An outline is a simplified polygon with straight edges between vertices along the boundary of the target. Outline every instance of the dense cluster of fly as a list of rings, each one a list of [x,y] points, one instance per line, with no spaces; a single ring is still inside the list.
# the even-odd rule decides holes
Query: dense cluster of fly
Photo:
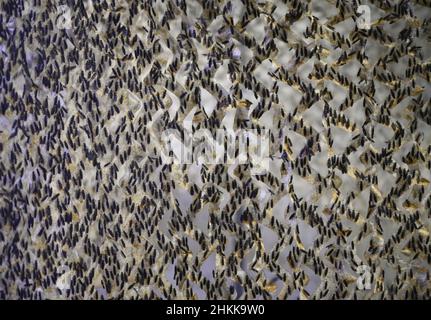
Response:
[[[4,0],[0,7],[0,298],[35,299],[175,299],[355,299],[359,298],[412,299],[431,299],[431,158],[430,47],[431,2],[427,0],[409,1],[369,0],[373,19],[369,29],[358,28],[360,0],[313,1],[299,0],[260,1],[248,0],[108,0],[94,1]],[[233,129],[265,130],[259,120],[272,111],[274,127],[270,128],[270,157],[280,171],[253,174],[254,164],[186,164],[164,163],[158,146],[162,144],[160,133],[173,128],[185,139],[185,119],[194,107],[191,130],[207,129],[213,134],[224,127],[225,115],[234,109]],[[263,26],[265,36],[261,39],[247,28],[257,19]],[[257,77],[264,62],[275,67],[264,75],[273,82],[269,85]],[[301,96],[296,104],[281,98],[287,87]],[[298,181],[306,181],[314,190],[307,196],[297,190]],[[216,100],[214,109],[209,112],[202,97],[205,91]],[[230,87],[218,80],[220,69],[225,70]],[[286,46],[292,59],[282,62],[281,48]],[[381,183],[390,176],[393,185],[386,188]],[[310,120],[309,113],[318,113],[319,123]],[[341,149],[339,132],[348,143]],[[368,204],[363,208],[356,205],[361,199]],[[276,241],[264,241],[269,233]],[[345,30],[339,26],[344,23],[352,25]],[[232,155],[238,157],[238,148],[232,149]],[[306,232],[314,235],[310,244]],[[344,99],[336,99],[341,89]],[[189,203],[179,200],[182,193]]]

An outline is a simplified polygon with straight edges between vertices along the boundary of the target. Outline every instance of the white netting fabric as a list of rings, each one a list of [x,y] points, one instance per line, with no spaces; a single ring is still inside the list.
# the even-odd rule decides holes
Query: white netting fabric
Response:
[[[205,1],[183,0],[135,1],[86,1],[4,0],[0,9],[0,297],[29,299],[152,298],[211,299],[323,299],[430,298],[431,137],[430,74],[431,1],[303,1]],[[236,145],[216,163],[207,163],[204,156],[228,149],[227,136],[216,142],[214,151],[205,143],[221,129],[237,137],[245,131],[246,152]],[[192,163],[178,158],[183,141],[191,135],[194,148]],[[266,152],[264,158],[253,154],[259,147]],[[174,163],[165,162],[170,155],[178,157]],[[257,138],[266,135],[269,146]]]

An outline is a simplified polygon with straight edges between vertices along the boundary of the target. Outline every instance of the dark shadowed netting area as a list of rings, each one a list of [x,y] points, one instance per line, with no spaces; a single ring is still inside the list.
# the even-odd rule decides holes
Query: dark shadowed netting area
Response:
[[[430,103],[431,1],[353,0],[229,0],[87,1],[1,0],[0,25],[0,299],[430,299],[431,222],[431,107]]]

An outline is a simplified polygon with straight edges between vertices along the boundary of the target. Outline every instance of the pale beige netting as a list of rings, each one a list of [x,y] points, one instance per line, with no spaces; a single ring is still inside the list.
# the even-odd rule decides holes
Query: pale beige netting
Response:
[[[82,1],[10,0],[1,2],[0,37],[0,298],[70,298],[271,299],[417,299],[430,298],[431,139],[430,72],[431,1],[418,1],[256,1],[252,0],[212,1],[179,0],[139,1]],[[177,155],[178,141],[204,129],[215,137],[217,129],[238,134],[249,129],[249,158],[235,144],[229,155],[230,162],[206,163],[202,157],[168,164],[163,155]],[[265,134],[270,143],[265,157],[253,157],[253,138]],[[205,137],[194,136],[195,153],[212,153],[205,148]],[[167,130],[179,133],[176,141],[165,139]],[[228,140],[222,140],[215,147],[224,149]]]

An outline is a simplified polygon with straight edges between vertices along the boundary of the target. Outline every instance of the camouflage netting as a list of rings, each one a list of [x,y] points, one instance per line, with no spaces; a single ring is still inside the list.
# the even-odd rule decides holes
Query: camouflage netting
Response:
[[[4,299],[99,299],[103,298],[144,299],[429,299],[431,295],[431,194],[431,107],[430,102],[431,0],[412,1],[234,0],[83,1],[1,0],[0,25],[0,297]],[[233,149],[234,162],[213,164],[202,161],[165,163],[162,152],[179,145],[162,138],[167,129],[178,132],[181,141],[187,133],[208,129],[213,136],[218,129],[237,133],[249,129],[269,137],[268,158],[256,158]],[[201,155],[209,153],[204,140]],[[237,161],[248,155],[248,161]]]

